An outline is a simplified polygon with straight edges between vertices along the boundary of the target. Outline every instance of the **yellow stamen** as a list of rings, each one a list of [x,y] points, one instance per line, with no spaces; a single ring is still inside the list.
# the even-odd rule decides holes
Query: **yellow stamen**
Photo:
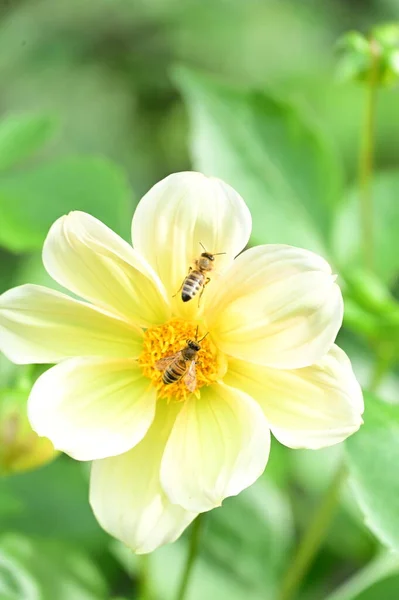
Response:
[[[188,339],[195,340],[196,332],[198,324],[178,319],[173,319],[162,325],[151,327],[145,331],[144,338],[143,351],[139,358],[139,363],[142,368],[144,375],[150,379],[156,388],[159,398],[164,398],[168,400],[181,401],[187,399],[191,392],[187,388],[183,378],[178,382],[171,384],[164,384],[162,380],[163,372],[157,369],[155,365],[161,359],[171,356],[184,348]],[[196,370],[197,386],[195,393],[199,397],[198,390],[205,385],[209,385],[222,377],[226,369],[226,362],[223,355],[217,351],[208,334],[200,343],[201,349],[198,353],[197,358]],[[198,334],[199,341],[207,333],[199,325]]]

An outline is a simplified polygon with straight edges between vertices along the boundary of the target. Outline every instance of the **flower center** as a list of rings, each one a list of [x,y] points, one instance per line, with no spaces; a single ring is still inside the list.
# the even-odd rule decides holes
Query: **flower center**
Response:
[[[226,362],[223,355],[219,353],[208,335],[201,342],[201,338],[207,333],[196,323],[177,319],[173,319],[162,325],[151,327],[144,332],[144,339],[143,350],[139,358],[139,363],[145,376],[151,380],[157,391],[159,398],[164,398],[168,400],[183,401],[192,393],[189,388],[193,383],[192,375],[195,367],[196,382],[194,392],[199,397],[198,390],[205,385],[210,385],[216,380],[221,378],[226,370]],[[191,355],[184,352],[187,347],[187,340],[196,341],[196,333],[198,337],[200,349],[195,355],[196,366],[191,368],[189,375],[188,372],[192,363]],[[173,383],[164,383],[166,370],[169,370],[165,377]],[[177,359],[168,361],[163,360],[173,356]],[[190,359],[185,361],[181,352]],[[163,364],[159,365],[161,359]]]

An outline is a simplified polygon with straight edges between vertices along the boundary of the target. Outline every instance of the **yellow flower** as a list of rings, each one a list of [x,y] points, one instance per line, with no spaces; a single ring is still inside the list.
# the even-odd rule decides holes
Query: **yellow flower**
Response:
[[[345,353],[333,344],[342,321],[343,305],[340,290],[326,260],[308,251],[284,245],[264,245],[244,251],[251,232],[251,216],[241,196],[222,181],[194,173],[178,173],[158,183],[142,199],[132,220],[133,248],[92,216],[77,211],[61,218],[51,227],[43,249],[44,266],[55,281],[88,302],[82,302],[40,286],[26,285],[10,290],[0,297],[0,344],[5,354],[17,363],[58,363],[37,380],[29,398],[29,416],[34,430],[50,439],[57,448],[80,460],[93,460],[90,499],[95,515],[104,529],[142,554],[177,538],[198,512],[208,511],[255,482],[267,464],[271,431],[280,442],[292,448],[319,448],[338,443],[360,427],[363,404],[361,392]],[[184,348],[187,338],[194,338],[198,326],[198,338],[208,334],[201,344],[197,367],[197,388],[190,394],[184,380],[165,386],[156,361]],[[184,304],[178,291],[194,260],[202,251],[200,243],[211,253],[226,253],[214,258],[215,269],[198,306],[197,297]]]

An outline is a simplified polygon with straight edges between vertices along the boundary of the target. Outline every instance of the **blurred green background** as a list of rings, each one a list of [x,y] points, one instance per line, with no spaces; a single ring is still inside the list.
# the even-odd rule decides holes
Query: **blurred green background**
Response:
[[[399,98],[397,88],[379,91],[376,138],[376,172],[373,188],[373,272],[363,268],[356,178],[365,91],[359,84],[337,80],[335,42],[346,31],[354,28],[366,32],[374,25],[399,18],[397,0],[305,0],[196,0],[3,0],[0,13],[0,292],[27,281],[56,287],[42,268],[40,250],[49,226],[59,216],[75,208],[92,213],[128,239],[132,212],[140,197],[157,181],[173,171],[196,169],[222,177],[240,191],[251,208],[255,224],[252,243],[285,242],[319,251],[338,271],[346,300],[346,321],[338,341],[350,356],[369,403],[363,429],[348,444],[321,451],[289,451],[274,441],[266,474],[251,488],[208,515],[200,554],[187,600],[274,600],[295,546],[308,525],[335,468],[345,452],[351,474],[334,521],[298,596],[299,600],[396,600],[399,596],[399,434],[397,355],[399,342]],[[96,523],[88,505],[88,467],[62,456],[42,467],[50,452],[30,435],[24,415],[27,394],[38,369],[16,367],[0,356],[0,595],[0,600],[123,600],[140,597],[140,560],[103,532]],[[150,555],[152,593],[159,600],[173,600],[187,550],[187,534],[176,543]]]

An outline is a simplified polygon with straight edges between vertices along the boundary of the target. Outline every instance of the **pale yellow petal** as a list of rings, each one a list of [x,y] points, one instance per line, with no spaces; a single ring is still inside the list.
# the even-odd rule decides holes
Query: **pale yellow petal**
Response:
[[[173,296],[179,289],[193,262],[203,251],[202,244],[209,253],[226,253],[215,258],[214,264],[216,275],[228,266],[232,260],[247,244],[251,231],[251,215],[241,196],[232,188],[220,180],[206,177],[198,172],[184,172],[171,175],[155,185],[141,200],[134,214],[132,226],[133,245],[156,271],[167,289],[169,297]],[[183,304],[178,293],[174,302],[174,310],[182,316],[197,312],[198,300]]]
[[[217,346],[225,353],[240,359],[277,368],[297,368],[311,365],[318,360],[331,348],[342,322],[343,310],[342,295],[328,264],[324,259],[309,251],[284,245],[266,245],[248,249],[236,259],[232,268],[215,284],[213,293],[209,300],[205,317],[207,325]]]
[[[361,389],[352,370],[349,359],[341,349],[334,345],[327,355],[315,365],[301,369],[287,370],[277,370],[230,358],[228,371],[225,380],[228,384],[241,389],[254,398],[261,406],[273,433],[280,442],[289,447],[316,449],[333,445],[340,442],[359,429],[363,421],[361,417],[364,407]]]
[[[185,403],[177,418],[170,437],[167,443],[161,466],[161,483],[171,502],[182,506],[187,510],[199,512],[207,511],[221,504],[224,498],[236,495],[251,484],[262,474],[268,459],[270,444],[270,434],[266,420],[259,406],[249,396],[238,390],[223,384],[216,384],[202,388],[200,400],[192,395]]]
[[[67,360],[46,371],[34,384],[28,402],[28,414],[32,427],[37,433],[50,439],[56,448],[65,452],[77,460],[92,460],[121,454],[133,447],[143,438],[152,422],[155,412],[156,394],[134,360],[114,360],[88,357]]]
[[[93,462],[90,487],[90,500],[94,513],[100,524],[105,530],[138,553],[151,552],[160,546],[176,540],[195,517],[195,513],[189,512],[177,505],[171,504],[160,486],[159,473],[161,460],[166,442],[174,422],[178,408],[177,404],[167,404],[162,401],[158,401],[156,417],[145,438],[135,448],[122,455]]]
[[[46,269],[54,280],[77,295],[114,314],[143,327],[164,322],[169,316],[169,307],[164,288],[157,276],[145,261],[129,244],[98,220],[85,213],[76,211],[57,220],[50,229],[43,248],[43,261]]]
[[[140,329],[91,306],[50,289],[34,285],[24,285],[11,289],[0,296],[0,349],[9,359],[18,364],[33,363],[53,363],[74,356],[138,357],[142,349],[142,333]]]

